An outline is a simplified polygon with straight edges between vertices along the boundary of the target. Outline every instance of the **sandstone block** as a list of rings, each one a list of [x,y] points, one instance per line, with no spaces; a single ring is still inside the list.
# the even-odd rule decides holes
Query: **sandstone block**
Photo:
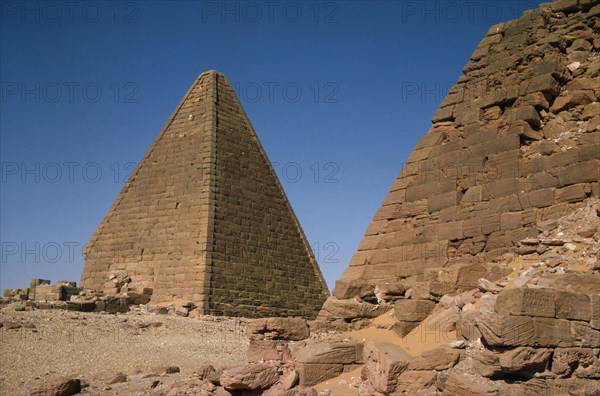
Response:
[[[411,359],[410,355],[398,345],[382,342],[369,341],[365,344],[364,351],[365,372],[369,381],[378,392],[387,393],[391,393],[396,389],[398,377],[407,367]]]
[[[569,376],[574,375],[581,378],[600,378],[600,358],[598,349],[586,348],[555,348],[552,359],[552,372],[560,376]]]
[[[220,382],[223,387],[229,390],[261,390],[269,388],[279,380],[280,375],[278,370],[278,366],[272,363],[254,363],[248,365],[236,367],[224,370],[220,377]]]
[[[549,4],[550,5],[552,12],[566,12],[573,11],[577,10],[578,2],[578,0],[556,0]]]
[[[287,341],[277,340],[252,340],[251,338],[247,352],[247,358],[249,362],[252,362],[266,360],[272,360],[291,361],[291,354]]]
[[[558,95],[560,91],[560,85],[551,74],[544,74],[532,78],[523,82],[520,86],[519,89],[520,94],[523,95],[535,92],[543,92],[547,93],[552,96]]]
[[[519,346],[534,345],[536,338],[536,331],[534,327],[534,323],[532,318],[528,316],[505,316],[487,312],[482,314],[477,327],[486,343],[492,346]]]
[[[264,318],[251,320],[248,325],[248,329],[251,338],[264,339],[299,341],[308,338],[310,334],[309,328],[305,319],[299,318]]]
[[[498,295],[495,308],[496,312],[501,315],[523,315],[547,317],[551,318],[555,317],[555,300],[556,296],[555,292],[551,289],[515,288],[509,288],[501,291]]]
[[[495,352],[485,349],[473,355],[474,368],[483,376],[487,377],[506,376],[515,377],[523,379],[527,379],[532,378],[536,373],[545,371],[553,351],[545,348],[517,347],[501,352]]]
[[[383,303],[376,305],[364,302],[357,301],[356,299],[349,299],[339,300],[334,297],[329,297],[325,302],[323,309],[329,313],[332,317],[344,319],[365,318],[374,318],[388,311],[391,307],[390,305]]]
[[[556,297],[556,318],[559,318],[573,320],[580,320],[589,322],[591,318],[591,303],[589,295],[579,294],[575,294],[567,292],[557,292]]]
[[[78,379],[57,379],[59,380],[54,380],[38,385],[32,387],[29,392],[29,396],[69,396],[77,394],[81,392],[81,381]]]
[[[580,105],[585,105],[591,103],[595,101],[595,97],[592,91],[575,91],[566,93],[556,98],[550,109],[550,111],[554,113],[558,113],[562,111],[567,110]]]
[[[352,364],[360,360],[360,354],[362,351],[362,344],[358,344],[354,342],[331,341],[333,342],[320,342],[316,343],[310,342],[303,345],[296,345],[292,346],[292,350],[293,358],[295,362],[311,364]]]
[[[344,365],[340,364],[314,364],[296,363],[296,367],[299,375],[299,385],[304,386],[311,386],[335,377],[341,375],[344,371]]]
[[[408,370],[401,373],[396,382],[396,392],[404,392],[404,394],[427,394],[424,392],[429,392],[429,394],[437,394],[437,378],[438,376],[436,371],[410,371]]]
[[[407,370],[433,370],[440,371],[450,369],[458,363],[461,357],[461,351],[447,346],[443,346],[424,352],[420,355],[415,357],[410,361]]]
[[[422,300],[404,299],[402,300],[397,300],[394,306],[394,313],[396,318],[401,321],[418,322],[424,320],[432,312],[435,307],[435,302],[428,300]]]

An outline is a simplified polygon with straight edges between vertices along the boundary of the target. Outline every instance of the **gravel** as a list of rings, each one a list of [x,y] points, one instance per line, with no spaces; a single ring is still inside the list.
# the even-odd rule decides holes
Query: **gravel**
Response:
[[[65,376],[87,379],[91,381],[112,376],[119,372],[132,373],[138,370],[146,371],[158,366],[177,365],[184,372],[191,372],[203,364],[211,364],[216,367],[246,364],[246,351],[249,343],[246,334],[246,320],[237,318],[205,317],[190,318],[142,313],[138,311],[114,315],[53,310],[34,310],[18,311],[2,309],[0,313],[0,322],[17,324],[21,327],[9,329],[5,326],[0,327],[0,394],[25,395],[30,384]]]

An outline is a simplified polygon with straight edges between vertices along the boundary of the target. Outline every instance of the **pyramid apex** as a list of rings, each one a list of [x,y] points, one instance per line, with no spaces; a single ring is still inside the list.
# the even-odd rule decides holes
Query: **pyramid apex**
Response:
[[[216,70],[212,69],[201,73],[199,77],[205,76],[206,75],[215,76],[220,75],[224,75]]]

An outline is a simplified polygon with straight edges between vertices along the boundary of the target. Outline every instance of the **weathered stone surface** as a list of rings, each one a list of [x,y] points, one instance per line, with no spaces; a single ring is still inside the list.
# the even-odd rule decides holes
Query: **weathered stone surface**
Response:
[[[34,386],[30,389],[29,394],[31,396],[69,396],[77,394],[81,392],[81,381],[78,379],[60,379],[56,380],[52,380],[42,384]]]
[[[401,373],[398,378],[396,384],[396,394],[403,392],[408,395],[413,394],[437,394],[437,378],[438,376],[436,371],[408,371],[408,370]]]
[[[277,340],[255,340],[251,339],[249,343],[247,354],[247,358],[249,362],[252,362],[266,360],[274,360],[291,361],[291,353],[287,341]]]
[[[435,302],[428,300],[422,300],[405,299],[396,301],[394,308],[394,313],[396,318],[401,321],[417,322],[425,319],[433,310],[435,306]]]
[[[327,311],[332,317],[345,319],[362,318],[371,318],[376,317],[386,312],[391,309],[390,305],[383,303],[376,305],[354,299],[344,300],[339,300],[334,297],[330,297],[325,302],[323,309]]]
[[[500,385],[496,383],[486,382],[479,382],[477,377],[469,376],[458,372],[456,373],[451,373],[446,380],[444,384],[444,395],[478,396],[491,396],[500,395]]]
[[[344,365],[332,363],[318,364],[310,364],[298,363],[296,366],[299,376],[299,384],[303,386],[312,386],[329,379],[333,378],[342,374],[344,370]]]
[[[461,351],[447,346],[443,346],[424,352],[418,356],[413,358],[409,363],[407,370],[438,370],[436,371],[447,370],[457,364],[461,356]]]
[[[590,297],[586,295],[575,294],[567,292],[558,292],[556,295],[556,317],[559,318],[574,320],[580,320],[589,322],[591,318],[591,306]]]
[[[483,313],[477,326],[483,338],[487,344],[494,346],[515,346],[534,345],[536,340],[536,330],[534,326],[534,322],[532,318],[528,316],[505,316],[494,313]]]
[[[555,292],[550,289],[514,288],[509,288],[501,291],[498,295],[496,303],[496,312],[501,315],[524,315],[550,317],[555,317]]]
[[[560,376],[567,376],[574,375],[581,378],[600,378],[600,350],[589,348],[555,348],[552,358],[552,372]]]
[[[304,234],[292,210],[274,171],[239,101],[225,76],[215,71],[200,74],[137,167],[85,248],[86,257],[81,282],[83,287],[118,293],[125,285],[107,278],[112,274],[124,273],[129,279],[127,290],[153,289],[152,302],[179,300],[193,301],[201,314],[255,317],[286,316],[316,317],[329,293],[327,286]]]
[[[553,350],[542,348],[519,347],[500,352],[495,352],[484,349],[473,355],[474,368],[484,377],[495,377],[508,376],[515,378],[527,379],[531,378],[537,373],[545,371],[551,356]]]
[[[386,393],[393,392],[396,388],[398,380],[398,376],[408,367],[411,357],[404,349],[397,345],[388,343],[368,341],[365,345],[364,349],[365,375],[376,391]]]
[[[310,342],[303,345],[301,344],[292,346],[293,358],[295,362],[317,364],[329,363],[334,364],[352,364],[360,360],[362,355],[362,344],[358,344],[354,342],[333,341],[329,342],[320,342],[316,343]]]
[[[576,106],[581,105],[585,105],[593,102],[596,100],[594,94],[590,91],[575,91],[560,96],[556,98],[553,104],[550,109],[553,112],[557,113],[561,111],[568,110]]]
[[[372,287],[366,280],[362,279],[354,279],[352,280],[340,280],[336,281],[336,285],[334,291],[333,296],[339,299],[346,299],[353,298],[357,296],[362,297],[372,291]]]
[[[220,377],[220,382],[223,387],[229,390],[260,390],[269,388],[279,380],[280,374],[277,365],[265,362],[266,363],[255,363],[244,366],[237,367],[224,370]]]
[[[299,318],[263,318],[251,320],[248,325],[248,331],[251,335],[252,338],[263,339],[284,340],[299,341],[308,338],[310,334],[309,328],[305,319]]]

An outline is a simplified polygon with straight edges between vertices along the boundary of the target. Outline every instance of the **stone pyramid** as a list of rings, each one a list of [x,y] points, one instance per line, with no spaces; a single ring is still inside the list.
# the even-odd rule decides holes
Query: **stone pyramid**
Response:
[[[329,294],[328,289],[307,240],[265,153],[240,103],[225,76],[213,70],[200,75],[183,98],[131,176],[85,248],[85,261],[81,282],[83,287],[104,290],[111,293],[142,292],[151,288],[153,301],[187,300],[195,303],[201,313],[207,314],[250,317],[273,316],[295,316],[314,317]]]
[[[411,299],[423,300],[429,312],[435,301],[445,294],[476,288],[479,278],[495,280],[512,270],[499,264],[512,254],[532,250],[527,238],[536,238],[544,224],[581,207],[586,199],[600,196],[600,73],[599,2],[595,0],[558,0],[532,11],[528,11],[519,19],[493,26],[475,50],[457,83],[450,91],[433,117],[431,129],[418,142],[369,225],[359,246],[325,306],[328,313],[346,318],[372,316],[382,312],[378,307],[360,305],[356,300],[375,302],[376,294],[402,293],[411,288]]]

